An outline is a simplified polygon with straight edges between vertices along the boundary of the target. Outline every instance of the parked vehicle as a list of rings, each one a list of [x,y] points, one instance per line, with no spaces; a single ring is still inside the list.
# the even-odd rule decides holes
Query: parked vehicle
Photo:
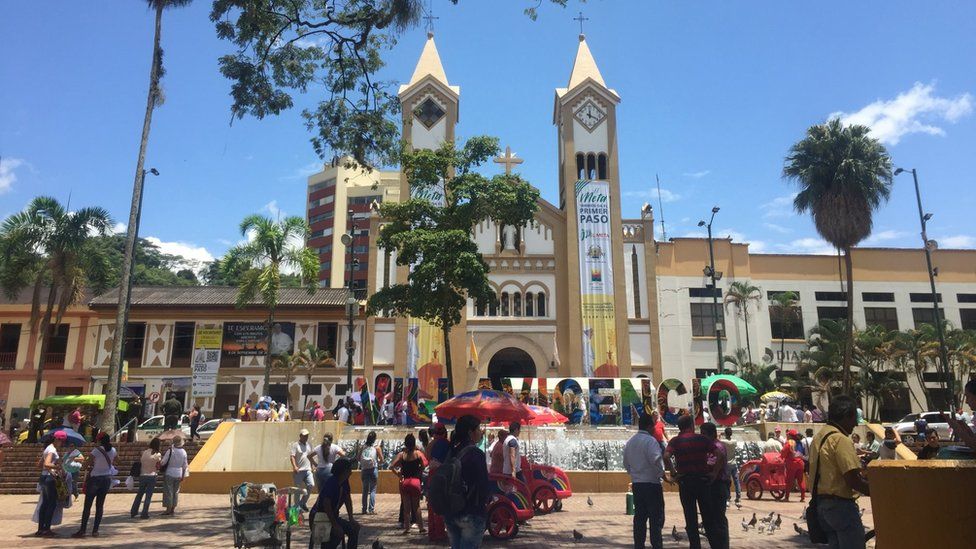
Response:
[[[147,441],[163,432],[165,423],[165,416],[161,415],[157,415],[151,417],[140,424],[137,431],[137,440],[145,440]],[[180,428],[185,437],[189,437],[190,431],[189,422],[189,418],[186,414],[182,414],[180,421]]]
[[[763,454],[762,459],[745,461],[740,468],[740,481],[744,488],[748,499],[753,500],[761,499],[764,491],[768,491],[775,501],[783,500],[786,495],[786,476],[785,463],[779,453],[770,452]]]
[[[202,440],[207,440],[216,430],[219,424],[226,422],[239,422],[239,419],[231,418],[215,418],[207,421],[199,426],[197,432]]]
[[[505,540],[515,537],[519,530],[519,524],[530,520],[534,515],[534,507],[529,487],[524,483],[507,475],[497,474],[489,474],[489,478],[492,482],[492,493],[488,503],[488,512],[487,529],[492,538]]]
[[[557,467],[535,463],[522,456],[521,469],[528,483],[528,487],[532,496],[534,511],[540,514],[546,514],[553,511],[559,511],[562,507],[562,500],[572,496],[572,490],[568,477],[563,470]]]
[[[949,425],[945,420],[941,412],[933,412],[929,412],[915,413],[909,414],[891,426],[900,435],[903,443],[910,446],[914,444],[917,440],[924,441],[925,434],[916,432],[915,422],[921,417],[927,424],[927,428],[935,429],[941,441],[951,439],[950,429]],[[945,412],[947,416],[951,412]]]

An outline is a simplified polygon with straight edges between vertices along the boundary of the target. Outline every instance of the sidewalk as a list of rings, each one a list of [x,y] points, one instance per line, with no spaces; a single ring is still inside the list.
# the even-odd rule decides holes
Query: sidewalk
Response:
[[[132,496],[109,493],[100,537],[78,540],[68,537],[78,529],[83,499],[65,512],[65,523],[53,529],[63,537],[46,539],[32,537],[37,525],[30,521],[36,502],[36,497],[0,495],[0,518],[5,526],[0,532],[0,542],[21,547],[150,547],[225,548],[234,546],[228,496],[193,494],[182,495],[176,517],[158,517],[161,510],[158,493],[154,498],[150,521],[130,520],[128,514]],[[592,494],[593,507],[587,506],[587,494],[578,494],[565,502],[563,512],[536,517],[523,527],[515,539],[504,543],[486,538],[483,547],[529,548],[548,547],[632,547],[632,517],[625,515],[625,496],[618,494]],[[788,548],[815,547],[794,532],[793,523],[799,523],[803,507],[799,502],[780,503],[766,499],[755,502],[743,500],[743,509],[730,508],[728,515],[732,548]],[[376,516],[356,517],[364,525],[359,547],[368,547],[378,538],[386,548],[435,546],[415,532],[408,536],[399,535],[400,529],[394,525],[399,503],[398,495],[378,495]],[[666,493],[665,546],[669,548],[687,547],[677,494]],[[749,520],[754,512],[761,517],[772,511],[782,514],[782,528],[771,536],[760,534],[754,529],[744,532],[741,526],[741,519]],[[295,528],[292,540],[292,547],[303,548],[308,546],[307,528]],[[864,498],[864,522],[869,527],[872,522],[870,501]],[[676,524],[682,538],[681,542],[674,541],[669,533]],[[574,528],[584,535],[582,542],[574,543],[571,536]],[[354,511],[358,512],[359,494],[353,494]]]

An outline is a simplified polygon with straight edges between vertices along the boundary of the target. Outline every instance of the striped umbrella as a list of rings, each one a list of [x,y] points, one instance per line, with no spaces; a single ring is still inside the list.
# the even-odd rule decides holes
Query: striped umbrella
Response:
[[[436,406],[435,411],[439,418],[456,419],[464,415],[472,415],[482,420],[490,419],[496,421],[528,421],[534,418],[535,414],[528,407],[506,392],[482,389],[463,393]]]

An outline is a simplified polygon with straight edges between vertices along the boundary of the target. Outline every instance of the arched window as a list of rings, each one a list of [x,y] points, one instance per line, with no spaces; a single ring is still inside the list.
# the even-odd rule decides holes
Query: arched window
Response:
[[[513,316],[519,317],[522,316],[522,295],[519,293],[513,293]]]
[[[579,179],[586,179],[585,156],[583,153],[576,153],[576,161],[577,171]]]
[[[488,305],[488,316],[494,317],[498,316],[498,310],[497,303],[493,301]]]
[[[506,291],[501,294],[500,302],[501,316],[509,316],[510,311],[509,308],[509,295]]]
[[[525,316],[530,317],[534,316],[533,311],[534,313],[534,295],[531,291],[525,295]]]
[[[591,180],[596,179],[597,174],[596,165],[596,155],[592,153],[589,153],[586,158],[587,162],[586,168],[587,170],[587,179]]]
[[[602,180],[606,180],[608,171],[607,155],[604,153],[600,153],[597,160],[598,170],[598,179]]]
[[[543,317],[547,316],[546,311],[546,295],[542,292],[537,293],[537,306],[536,310],[537,316]]]
[[[485,316],[486,310],[485,303],[481,300],[475,300],[475,316]]]

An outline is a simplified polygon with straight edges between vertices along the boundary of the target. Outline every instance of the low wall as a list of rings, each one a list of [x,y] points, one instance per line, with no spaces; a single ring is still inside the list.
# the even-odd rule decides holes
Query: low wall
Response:
[[[924,547],[943,548],[971,546],[973,525],[976,521],[976,461],[938,460],[892,461],[873,461],[867,470],[871,491],[871,502],[878,547]]]

